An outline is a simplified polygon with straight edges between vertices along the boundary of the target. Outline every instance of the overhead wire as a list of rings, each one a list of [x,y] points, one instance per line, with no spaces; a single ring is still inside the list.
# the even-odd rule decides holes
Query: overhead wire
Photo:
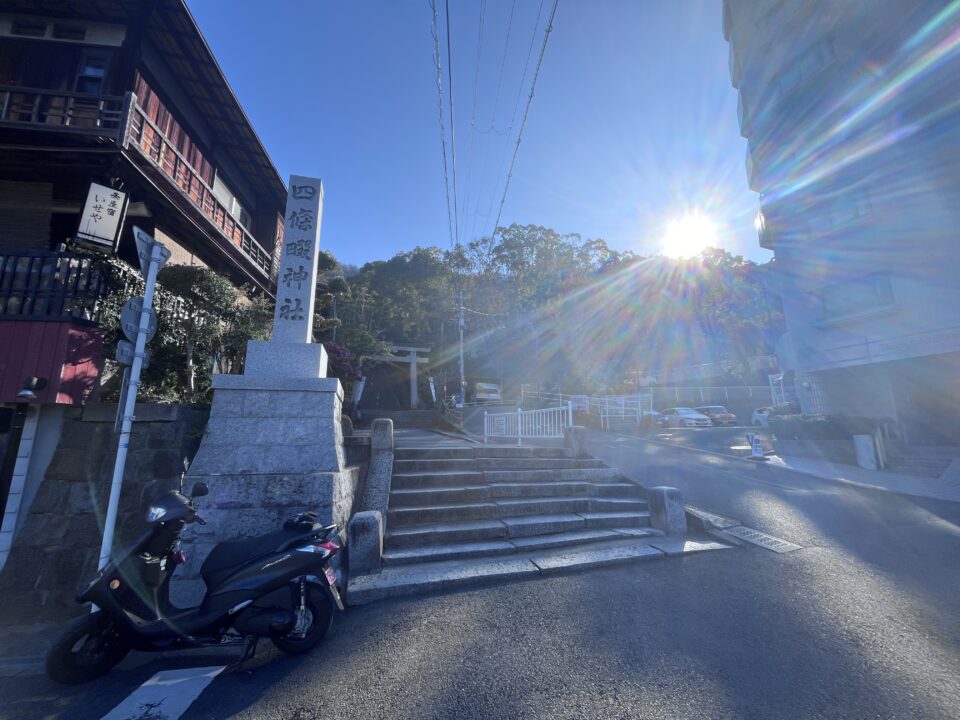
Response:
[[[526,80],[539,27],[545,0],[541,0],[531,35],[521,80],[519,84],[509,127],[511,131],[515,124]],[[488,224],[492,212],[496,196],[496,190],[499,185],[499,179],[503,171],[509,148],[509,144],[505,144],[503,148],[495,177],[494,185],[483,224]],[[495,225],[494,234],[496,229]]]
[[[486,0],[481,0],[480,9],[477,47],[475,65],[475,78],[473,100],[469,134],[470,138],[467,163],[467,178],[463,202],[461,207],[461,211],[465,221],[468,216],[467,206],[470,195],[473,166],[473,151],[476,128],[476,120],[477,106],[483,37],[484,22],[486,6]]]
[[[535,90],[549,38],[552,31],[559,0],[555,0],[545,29],[543,42],[534,75],[532,80],[531,87],[510,165],[505,184],[496,221],[491,234],[491,238],[495,237],[499,225],[512,176],[532,102],[535,94]]]
[[[442,73],[440,53],[438,25],[438,15],[435,0],[429,0],[432,13],[432,25],[431,32],[434,42],[434,59],[436,68],[437,88],[437,103],[439,119],[440,136],[443,156],[443,166],[449,229],[451,245],[454,246],[454,234],[453,213],[451,209],[450,187],[447,158],[446,133],[443,112]]]
[[[446,39],[448,66],[448,97],[450,121],[451,149],[451,159],[453,182],[453,199],[454,223],[456,238],[456,246],[460,245],[460,237],[457,210],[457,184],[456,161],[455,128],[453,75],[450,22],[449,0],[445,0],[446,28]]]
[[[483,134],[488,134],[492,132],[498,135],[508,135],[512,130],[515,119],[515,112],[510,125],[503,133],[496,130],[496,118],[512,31],[512,27],[516,6],[516,0],[512,0],[505,42],[497,82],[497,86],[491,115],[490,128],[486,131],[480,131],[473,125],[472,132]],[[472,215],[469,238],[473,239],[480,212],[480,206],[486,184],[488,162],[490,154],[486,151],[483,155],[483,162],[480,177],[480,188],[476,196],[476,201]],[[496,192],[496,183],[491,194],[491,205]],[[488,221],[488,217],[484,217],[483,226]],[[499,175],[500,169],[494,181]]]

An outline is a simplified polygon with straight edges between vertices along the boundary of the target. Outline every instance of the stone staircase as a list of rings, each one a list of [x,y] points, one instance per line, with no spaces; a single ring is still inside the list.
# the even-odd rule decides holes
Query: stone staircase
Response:
[[[563,448],[481,446],[460,448],[409,448],[396,450],[384,544],[384,565],[389,565],[505,555],[532,550],[658,534],[649,527],[649,515],[643,489],[596,459],[575,459]]]
[[[374,419],[392,419],[395,428],[418,428],[427,429],[435,427],[438,423],[438,416],[437,411],[432,409],[414,410],[362,410],[362,426],[370,427]]]
[[[541,576],[637,560],[652,559],[731,547],[708,538],[667,536],[651,526],[645,489],[594,458],[574,458],[563,448],[466,445],[428,447],[396,447],[383,548],[382,567],[378,572],[350,576],[346,600],[353,606],[384,599]]]

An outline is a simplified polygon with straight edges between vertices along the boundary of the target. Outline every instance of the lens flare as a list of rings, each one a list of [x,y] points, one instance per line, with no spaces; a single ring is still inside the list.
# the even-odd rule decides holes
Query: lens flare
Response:
[[[669,224],[660,244],[660,253],[674,259],[694,257],[702,253],[706,248],[719,245],[716,224],[708,218],[698,214],[692,214],[676,219]]]

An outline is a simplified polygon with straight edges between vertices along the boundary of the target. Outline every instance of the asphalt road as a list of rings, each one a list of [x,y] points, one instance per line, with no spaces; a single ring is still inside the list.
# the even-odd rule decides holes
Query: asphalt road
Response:
[[[183,717],[189,720],[232,717],[295,720],[335,717],[380,718],[951,718],[960,717],[960,507],[852,488],[740,460],[712,457],[625,437],[593,435],[594,452],[648,484],[668,483],[683,489],[688,501],[805,547],[782,555],[752,546],[481,589],[350,609],[337,622],[326,644],[305,658],[288,658],[268,649],[241,672],[227,672],[215,679]],[[192,660],[129,664],[92,686],[64,690],[41,677],[0,680],[0,718],[100,718],[157,670]],[[215,661],[207,655],[192,662],[209,666]]]

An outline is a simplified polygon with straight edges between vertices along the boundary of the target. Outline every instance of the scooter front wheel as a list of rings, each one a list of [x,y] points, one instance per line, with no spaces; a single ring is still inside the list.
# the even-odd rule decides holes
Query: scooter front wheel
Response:
[[[127,655],[130,648],[119,635],[113,622],[104,612],[97,612],[85,616],[76,620],[47,653],[45,666],[48,676],[55,681],[64,684],[77,684],[90,681],[107,673]]]
[[[333,619],[333,602],[328,592],[312,587],[308,591],[305,605],[306,612],[303,620],[304,628],[294,628],[294,631],[284,636],[271,638],[274,645],[280,650],[289,654],[302,654],[308,652],[324,638],[332,625]]]

